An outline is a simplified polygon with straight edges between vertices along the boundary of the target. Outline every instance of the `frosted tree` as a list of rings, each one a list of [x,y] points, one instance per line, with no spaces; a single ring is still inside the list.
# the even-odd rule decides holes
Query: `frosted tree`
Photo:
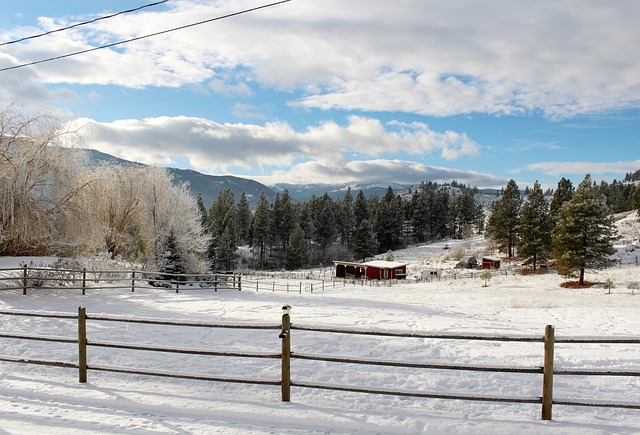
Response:
[[[73,134],[63,130],[61,122],[54,116],[30,113],[27,109],[14,105],[0,109],[0,255],[43,254],[47,251],[62,254],[76,251],[82,242],[82,234],[88,227],[78,195],[86,185],[83,174],[86,155],[79,150],[61,146],[74,142]]]
[[[591,175],[587,174],[576,190],[571,200],[565,203],[559,211],[558,220],[552,234],[553,246],[553,254],[560,274],[564,276],[573,276],[578,273],[579,284],[584,285],[584,274],[586,269],[602,269],[611,266],[614,262],[610,257],[615,251],[613,243],[616,237],[616,231],[607,206],[605,197],[599,193],[592,185]]]
[[[164,265],[164,253],[165,242],[172,231],[175,238],[176,249],[183,260],[186,272],[202,272],[206,270],[205,254],[209,240],[201,224],[201,216],[195,200],[190,194],[185,184],[174,184],[170,175],[164,168],[144,167],[141,181],[140,202],[140,217],[141,221],[139,239],[140,244],[146,254],[146,258],[150,265],[161,270]]]
[[[143,223],[141,217],[141,197],[144,173],[142,169],[137,167],[108,164],[102,164],[90,170],[92,180],[83,193],[83,198],[87,208],[87,213],[91,215],[95,226],[94,237],[87,248],[93,251],[107,252],[113,260],[117,257],[132,258],[139,248],[139,241],[136,235],[140,233]]]

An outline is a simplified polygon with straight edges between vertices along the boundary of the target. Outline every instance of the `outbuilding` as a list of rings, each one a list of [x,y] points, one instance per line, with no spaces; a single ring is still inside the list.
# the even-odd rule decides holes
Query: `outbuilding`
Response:
[[[500,259],[495,258],[491,257],[483,257],[482,260],[482,269],[499,269],[500,267]]]
[[[406,270],[407,264],[405,263],[379,260],[369,261],[370,262],[361,263],[334,261],[336,268],[336,278],[355,278],[357,279],[365,277],[369,279],[405,279],[407,274]]]

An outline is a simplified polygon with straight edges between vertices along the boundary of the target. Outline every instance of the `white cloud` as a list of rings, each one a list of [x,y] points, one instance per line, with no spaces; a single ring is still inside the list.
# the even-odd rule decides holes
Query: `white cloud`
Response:
[[[193,169],[209,172],[220,172],[231,166],[244,168],[281,167],[292,164],[297,161],[310,159],[335,164],[347,161],[351,153],[364,156],[393,155],[401,152],[422,156],[437,152],[446,159],[454,159],[477,154],[479,146],[464,134],[449,131],[442,133],[432,131],[425,123],[408,124],[390,123],[387,128],[379,120],[355,116],[350,117],[347,125],[343,127],[331,121],[299,133],[285,122],[273,122],[263,125],[218,123],[205,119],[181,116],[150,118],[141,120],[129,119],[103,123],[88,119],[76,119],[69,128],[79,131],[87,148],[93,148],[123,158],[149,164],[165,165],[171,163],[173,155],[183,155]]]
[[[551,176],[566,176],[572,174],[584,176],[587,173],[600,176],[606,175],[620,178],[621,175],[629,172],[635,172],[640,166],[640,160],[632,161],[602,162],[581,162],[577,161],[571,162],[540,162],[527,165],[525,169],[529,171],[538,171]]]
[[[406,0],[396,5],[383,0],[324,0],[320,2],[294,2],[125,45],[34,67],[43,83],[114,84],[131,87],[165,86],[174,87],[207,82],[217,92],[248,94],[251,80],[258,86],[305,91],[303,99],[293,94],[294,104],[312,108],[381,111],[399,111],[438,116],[472,113],[508,114],[540,110],[552,117],[640,106],[640,60],[636,49],[640,46],[639,3],[635,1],[568,0],[561,2],[519,2],[460,0],[425,3],[421,0]],[[185,0],[171,4],[167,12],[145,11],[102,22],[42,40],[6,47],[2,50],[20,60],[34,60],[171,28],[255,6],[255,1],[205,2]]]
[[[466,171],[441,167],[436,167],[414,162],[398,160],[377,160],[366,160],[350,161],[339,164],[333,164],[329,162],[311,161],[298,164],[285,170],[274,171],[271,176],[250,177],[266,184],[284,183],[301,184],[362,184],[383,182],[418,185],[422,181],[429,180],[441,183],[450,182],[454,180],[475,186],[497,188],[505,185],[508,179],[474,171]]]

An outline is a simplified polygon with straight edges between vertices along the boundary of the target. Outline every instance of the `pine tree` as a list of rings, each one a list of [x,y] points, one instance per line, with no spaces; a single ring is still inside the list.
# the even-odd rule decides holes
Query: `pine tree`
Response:
[[[286,268],[289,270],[295,270],[304,267],[308,262],[308,245],[302,228],[300,224],[296,224],[289,238],[287,250],[287,257]]]
[[[354,258],[363,260],[374,255],[378,252],[378,246],[379,244],[373,226],[368,219],[363,219],[355,230],[353,241],[353,246]]]
[[[266,259],[266,254],[267,242],[269,238],[270,205],[265,192],[263,191],[260,197],[254,214],[252,227],[253,237],[253,245],[258,251],[259,256],[258,261],[258,267],[261,268],[264,266]]]
[[[514,257],[519,228],[519,216],[521,205],[521,200],[518,187],[513,179],[508,182],[502,194],[493,205],[488,221],[486,231],[486,236],[496,242],[500,250],[507,253],[509,258]]]
[[[237,207],[237,220],[238,244],[243,245],[248,245],[251,241],[251,224],[252,216],[249,201],[245,192],[242,192]]]
[[[351,249],[352,238],[354,227],[354,214],[353,195],[349,186],[343,198],[337,202],[339,213],[339,224],[340,238],[341,242],[347,249]]]
[[[180,254],[177,245],[177,240],[173,229],[171,229],[168,236],[165,240],[164,247],[163,263],[161,268],[162,276],[165,280],[169,280],[173,282],[184,281],[185,277],[180,275],[185,273],[185,269],[184,260]]]
[[[334,241],[335,233],[335,211],[334,202],[327,192],[321,197],[316,199],[315,207],[311,207],[314,211],[315,242],[320,246],[320,261],[322,262],[326,260],[327,247]]]
[[[524,265],[531,265],[535,271],[538,265],[545,262],[550,259],[551,247],[551,237],[552,225],[548,205],[543,192],[538,181],[536,181],[528,197],[527,201],[522,208],[520,219],[520,235],[521,239],[518,251],[520,258],[524,259]]]
[[[565,276],[573,276],[577,271],[579,275],[579,285],[583,285],[585,269],[602,269],[613,265],[613,260],[609,257],[615,252],[613,241],[616,237],[616,231],[603,195],[599,194],[592,184],[591,176],[587,174],[576,190],[571,200],[565,203],[560,210],[557,222],[552,234],[553,240],[553,255],[556,261],[559,273]]]
[[[369,218],[369,211],[367,201],[362,190],[360,190],[357,195],[354,204],[354,226],[357,228],[362,221]]]
[[[199,213],[201,217],[201,223],[203,228],[206,229],[207,227],[208,213],[201,193],[198,193],[196,200],[196,205]]]
[[[562,177],[558,183],[556,191],[555,191],[550,204],[550,214],[553,225],[555,225],[558,219],[559,214],[562,207],[566,202],[570,201],[573,196],[574,192],[574,188],[571,181]]]
[[[380,202],[378,208],[376,225],[377,231],[377,237],[380,245],[378,250],[384,252],[395,247],[396,240],[401,235],[403,218],[402,205],[394,193],[392,187],[389,186],[384,196]]]
[[[208,257],[212,270],[221,267],[227,269],[231,267],[231,260],[235,255],[237,251],[237,211],[233,193],[230,189],[220,189],[217,199],[213,203],[209,212],[208,223],[208,232],[211,236],[211,239],[208,251]]]
[[[418,242],[424,242],[426,239],[426,232],[428,223],[427,219],[426,196],[425,192],[421,190],[416,190],[413,194],[411,200],[407,204],[405,214],[409,221],[409,223],[412,229],[412,235],[416,238]]]

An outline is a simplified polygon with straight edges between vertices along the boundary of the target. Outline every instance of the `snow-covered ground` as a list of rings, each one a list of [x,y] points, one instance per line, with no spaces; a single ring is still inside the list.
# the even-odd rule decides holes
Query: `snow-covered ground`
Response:
[[[553,421],[540,421],[540,404],[514,404],[400,397],[293,387],[291,403],[280,402],[280,387],[207,382],[90,371],[87,384],[77,383],[77,370],[13,363],[0,363],[0,433],[19,434],[138,433],[241,434],[382,433],[405,434],[430,433],[552,433],[573,434],[640,433],[640,410],[554,406]],[[324,292],[296,294],[243,291],[175,291],[153,288],[115,292],[41,291],[24,296],[18,291],[0,291],[0,310],[22,310],[76,314],[78,306],[85,306],[89,314],[224,323],[279,324],[283,304],[291,304],[293,325],[350,327],[380,330],[542,336],[546,324],[555,325],[556,337],[617,337],[640,338],[640,294],[627,286],[640,280],[640,267],[626,266],[587,275],[587,280],[602,283],[588,289],[564,289],[558,285],[565,280],[552,273],[526,276],[494,273],[487,285],[480,277],[419,283],[414,279],[388,287],[327,287]],[[292,331],[293,352],[439,363],[534,367],[542,366],[542,343],[521,343],[372,337]],[[316,362],[292,359],[293,380],[400,390],[507,396],[540,396],[542,383],[540,374],[516,374],[438,371]],[[277,330],[241,330],[173,327],[89,321],[88,339],[184,347],[278,353],[281,345]],[[89,347],[89,364],[144,368],[195,374],[279,380],[280,360],[209,357],[108,349]],[[590,345],[556,344],[555,369],[587,367],[640,372],[640,345]],[[556,376],[554,398],[626,402],[640,405],[640,378],[624,377]],[[416,247],[393,253],[397,261],[407,261],[414,274],[424,267],[452,267],[451,250],[483,253],[483,242],[477,240],[452,242]],[[77,362],[77,345],[0,339],[0,354]],[[0,315],[0,331],[76,337],[77,327],[74,321]],[[631,263],[640,250],[630,251],[626,240],[619,248],[625,263]],[[0,258],[0,267],[17,266],[17,258]],[[602,285],[609,277],[615,283],[610,295]]]

